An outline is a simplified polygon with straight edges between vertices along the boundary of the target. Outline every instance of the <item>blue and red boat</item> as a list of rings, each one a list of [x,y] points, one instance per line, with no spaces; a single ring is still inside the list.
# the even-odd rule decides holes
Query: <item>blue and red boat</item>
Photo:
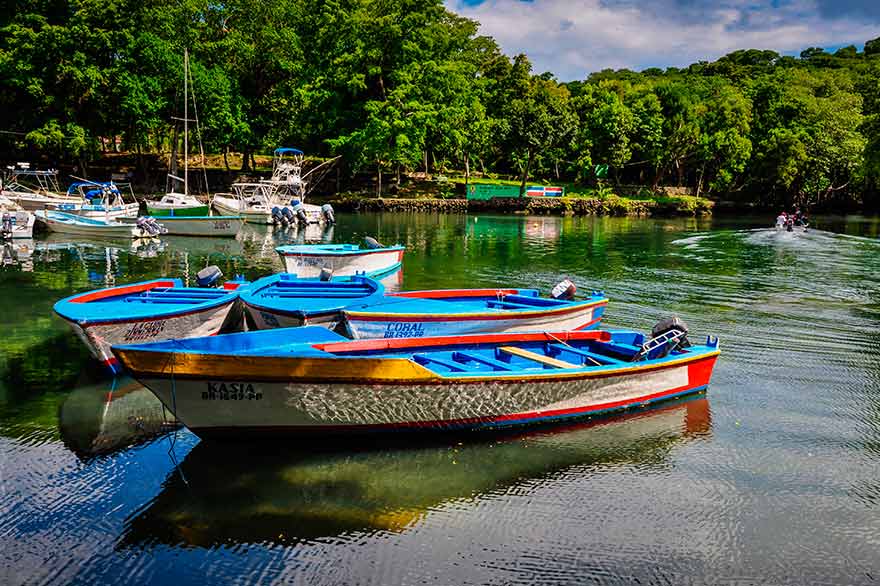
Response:
[[[491,429],[562,421],[631,408],[706,390],[719,352],[717,339],[708,339],[704,345],[689,345],[684,331],[672,328],[649,337],[630,331],[569,331],[350,341],[320,326],[271,330],[165,342],[115,346],[113,352],[132,375],[151,390],[188,428],[201,437],[239,438],[250,435],[301,434],[333,435],[385,431],[437,431]]]
[[[80,293],[58,301],[54,307],[55,312],[66,321],[86,345],[95,358],[103,362],[114,375],[122,370],[109,348],[114,344],[166,340],[214,335],[226,328],[234,329],[240,322],[240,311],[236,303],[244,281],[228,281],[218,288],[202,287],[186,287],[180,279],[168,278],[136,283]],[[217,273],[211,273],[213,283]]]

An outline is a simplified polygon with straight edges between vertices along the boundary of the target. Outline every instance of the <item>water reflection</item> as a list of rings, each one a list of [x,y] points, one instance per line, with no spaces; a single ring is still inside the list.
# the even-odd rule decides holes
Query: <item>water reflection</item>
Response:
[[[602,467],[626,465],[662,466],[675,445],[711,433],[711,416],[707,398],[699,397],[666,406],[564,428],[554,428],[501,437],[476,439],[404,449],[390,446],[359,451],[316,453],[314,449],[280,449],[264,445],[241,446],[200,442],[166,481],[159,495],[144,509],[128,521],[119,547],[159,543],[205,547],[243,543],[286,543],[358,530],[400,531],[416,523],[434,508],[454,499],[468,499],[518,486],[520,492],[540,484],[531,482],[577,466]]]
[[[83,459],[114,452],[149,440],[178,427],[172,415],[163,409],[161,402],[147,389],[129,377],[120,377],[107,382],[79,387],[71,392],[60,406],[58,420],[61,439],[68,448]]]

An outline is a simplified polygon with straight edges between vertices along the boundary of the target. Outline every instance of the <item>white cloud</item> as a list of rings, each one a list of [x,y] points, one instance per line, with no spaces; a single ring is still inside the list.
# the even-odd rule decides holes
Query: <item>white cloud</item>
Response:
[[[477,5],[470,5],[462,0],[447,0],[447,6],[457,13],[481,22],[480,33],[494,37],[507,54],[527,53],[536,72],[551,71],[563,80],[582,79],[589,73],[607,68],[643,69],[649,67],[684,66],[700,60],[713,60],[736,49],[770,49],[783,53],[796,53],[809,46],[832,46],[844,44],[858,44],[880,35],[880,22],[870,23],[850,17],[826,19],[821,16],[815,0],[795,0],[779,3],[768,0],[729,0],[705,6],[693,4],[685,8],[671,0],[656,0],[636,6],[632,3],[604,3],[599,0],[489,0]]]

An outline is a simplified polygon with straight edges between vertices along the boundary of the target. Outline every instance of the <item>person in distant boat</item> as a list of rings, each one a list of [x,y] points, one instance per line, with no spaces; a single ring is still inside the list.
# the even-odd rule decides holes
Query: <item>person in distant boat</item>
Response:
[[[776,228],[778,229],[782,228],[786,225],[787,219],[787,215],[785,211],[783,211],[777,216],[776,221]]]

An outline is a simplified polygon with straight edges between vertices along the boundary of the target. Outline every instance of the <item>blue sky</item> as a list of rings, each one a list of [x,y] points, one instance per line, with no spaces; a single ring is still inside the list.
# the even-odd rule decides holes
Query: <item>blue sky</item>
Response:
[[[806,47],[819,46],[832,49],[851,44],[861,47],[865,41],[880,36],[880,0],[488,0],[446,0],[447,7],[456,13],[473,18],[481,23],[480,32],[495,38],[508,55],[525,52],[532,61],[536,72],[551,71],[562,80],[582,79],[590,72],[608,68],[643,69],[649,67],[683,66],[703,59],[713,60],[736,49],[747,48],[770,49],[786,54],[797,54]]]

